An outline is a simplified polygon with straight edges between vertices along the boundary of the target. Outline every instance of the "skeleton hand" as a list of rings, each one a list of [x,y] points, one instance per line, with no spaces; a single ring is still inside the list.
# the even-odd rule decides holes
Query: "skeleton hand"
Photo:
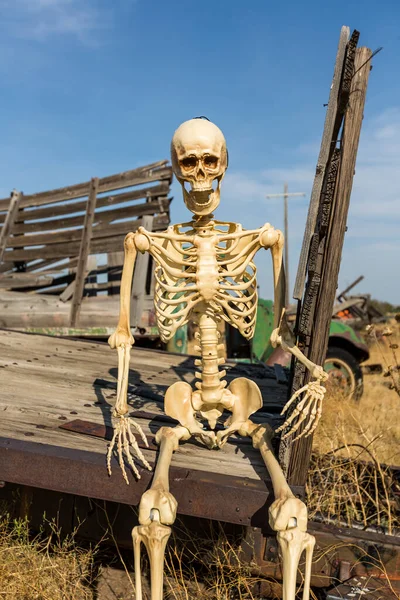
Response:
[[[173,524],[176,518],[177,502],[174,496],[169,492],[163,489],[151,488],[144,493],[141,499],[139,507],[139,523],[142,525],[149,525],[154,519],[153,511],[158,511],[159,515],[159,521],[165,525]]]
[[[131,428],[134,428],[140,435],[147,447],[148,447],[147,439],[141,427],[131,419],[120,414],[115,425],[113,437],[108,448],[107,457],[107,471],[111,477],[111,461],[113,450],[116,445],[119,465],[121,468],[123,476],[129,486],[129,481],[126,472],[124,460],[124,455],[138,480],[140,478],[140,474],[134,462],[129,448],[132,447],[136,455],[148,470],[152,470],[150,464],[148,463],[139,447]]]
[[[322,380],[324,383],[329,377],[328,373],[325,372],[322,366],[316,365],[315,364],[311,371],[311,376],[318,381],[318,382]]]
[[[280,427],[275,432],[281,431],[293,423],[296,417],[300,415],[296,422],[282,437],[282,440],[293,434],[298,430],[302,422],[309,418],[309,421],[301,433],[295,437],[292,441],[299,439],[304,436],[307,437],[313,433],[317,426],[322,413],[322,403],[326,389],[320,383],[321,379],[326,380],[328,376],[321,367],[316,366],[312,371],[318,374],[318,378],[299,389],[290,399],[284,407],[281,414],[285,414],[299,396],[304,392],[304,395],[292,413]]]
[[[125,468],[124,459],[124,455],[137,478],[140,479],[140,475],[134,463],[130,451],[130,447],[132,447],[136,455],[150,471],[151,469],[136,441],[132,428],[136,430],[141,436],[144,443],[148,446],[147,439],[140,426],[125,416],[128,412],[127,395],[130,355],[130,349],[134,343],[134,339],[130,331],[129,327],[125,328],[117,327],[116,331],[111,335],[108,341],[111,348],[117,348],[118,354],[118,373],[117,398],[113,416],[117,418],[113,437],[109,446],[107,454],[107,467],[109,475],[111,475],[111,459],[114,447],[117,447],[118,461],[120,466],[126,483],[129,484]]]

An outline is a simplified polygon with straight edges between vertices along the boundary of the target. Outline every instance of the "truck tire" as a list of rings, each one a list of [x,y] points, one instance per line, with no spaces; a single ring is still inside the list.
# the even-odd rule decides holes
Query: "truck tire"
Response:
[[[341,391],[353,399],[359,401],[363,393],[363,375],[362,370],[357,360],[351,352],[340,347],[334,346],[328,347],[324,367],[325,371],[329,373]]]

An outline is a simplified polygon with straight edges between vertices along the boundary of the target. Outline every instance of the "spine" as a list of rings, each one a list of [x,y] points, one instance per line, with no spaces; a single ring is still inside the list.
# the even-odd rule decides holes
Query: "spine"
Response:
[[[221,399],[223,390],[227,382],[222,379],[226,374],[225,370],[219,371],[219,365],[225,362],[223,355],[224,345],[219,343],[220,334],[217,327],[218,322],[215,315],[207,312],[199,317],[199,330],[196,334],[196,338],[199,343],[198,349],[201,353],[201,359],[195,360],[195,365],[201,367],[201,372],[195,372],[196,378],[201,379],[195,385],[197,389],[201,391],[202,403],[209,404],[219,403]]]

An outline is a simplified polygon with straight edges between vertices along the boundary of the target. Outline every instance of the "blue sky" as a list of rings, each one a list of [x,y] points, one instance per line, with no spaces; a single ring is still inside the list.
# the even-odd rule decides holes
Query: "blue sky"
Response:
[[[381,45],[385,49],[374,59],[369,86],[339,285],[343,287],[362,273],[366,279],[357,289],[400,305],[399,261],[400,243],[400,79],[397,75],[400,55],[400,1],[386,0],[382,2],[338,0],[334,5],[318,1],[288,2],[217,0],[212,3],[151,0],[0,0],[0,84],[1,92],[0,197],[6,196],[13,187],[30,193],[106,175],[168,157],[172,133],[183,120],[205,114],[223,130],[227,140],[231,163],[223,186],[218,218],[242,222],[245,227],[257,227],[268,221],[279,228],[283,226],[282,203],[278,200],[265,200],[265,194],[280,192],[286,179],[291,191],[306,192],[308,197],[290,200],[290,272],[293,285],[322,131],[340,28],[344,24],[361,31],[360,44],[375,49]],[[263,254],[258,259],[261,294],[272,297],[270,258]],[[174,183],[173,221],[187,220],[188,213],[181,199],[180,188]]]

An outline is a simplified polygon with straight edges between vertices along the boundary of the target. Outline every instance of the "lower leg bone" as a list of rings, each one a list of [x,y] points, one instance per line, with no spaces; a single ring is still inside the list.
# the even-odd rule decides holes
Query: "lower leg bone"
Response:
[[[190,434],[185,427],[170,428],[163,427],[157,432],[156,439],[160,446],[160,452],[151,487],[143,494],[139,507],[139,525],[133,529],[132,533],[135,557],[136,600],[142,600],[140,560],[140,546],[142,541],[145,545],[150,559],[151,585],[151,600],[162,600],[163,594],[163,572],[165,548],[171,532],[169,525],[173,524],[176,518],[177,504],[176,500],[169,490],[169,470],[173,453],[177,449],[180,440],[189,438]]]
[[[160,517],[158,511],[153,511],[152,515],[153,519],[150,525],[138,526],[133,529],[132,533],[135,555],[135,578],[136,600],[141,600],[142,596],[140,566],[140,544],[143,542],[147,550],[150,561],[150,568],[151,600],[163,600],[163,572],[165,548],[171,532],[171,528],[160,523],[159,519]]]
[[[315,538],[306,532],[301,531],[299,527],[292,528],[277,532],[277,538],[281,552],[283,576],[283,600],[294,600],[296,593],[296,580],[297,570],[301,555],[306,549],[306,563],[303,593],[303,600],[308,600],[309,596],[312,558],[313,549],[315,542]]]
[[[306,554],[305,575],[303,589],[303,600],[308,600],[310,592],[311,573],[313,552],[315,544],[315,537],[310,535],[309,534],[309,538],[306,542],[305,548]]]
[[[283,576],[283,600],[295,600],[297,567],[303,550],[306,550],[306,568],[303,593],[303,600],[308,600],[309,596],[311,575],[312,555],[315,542],[315,538],[307,533],[307,509],[304,503],[294,496],[274,455],[271,443],[272,431],[268,424],[257,425],[249,421],[238,430],[241,435],[248,435],[252,437],[253,446],[259,449],[270,475],[274,491],[275,499],[269,510],[269,523],[273,530],[277,531],[277,538],[281,552]]]

